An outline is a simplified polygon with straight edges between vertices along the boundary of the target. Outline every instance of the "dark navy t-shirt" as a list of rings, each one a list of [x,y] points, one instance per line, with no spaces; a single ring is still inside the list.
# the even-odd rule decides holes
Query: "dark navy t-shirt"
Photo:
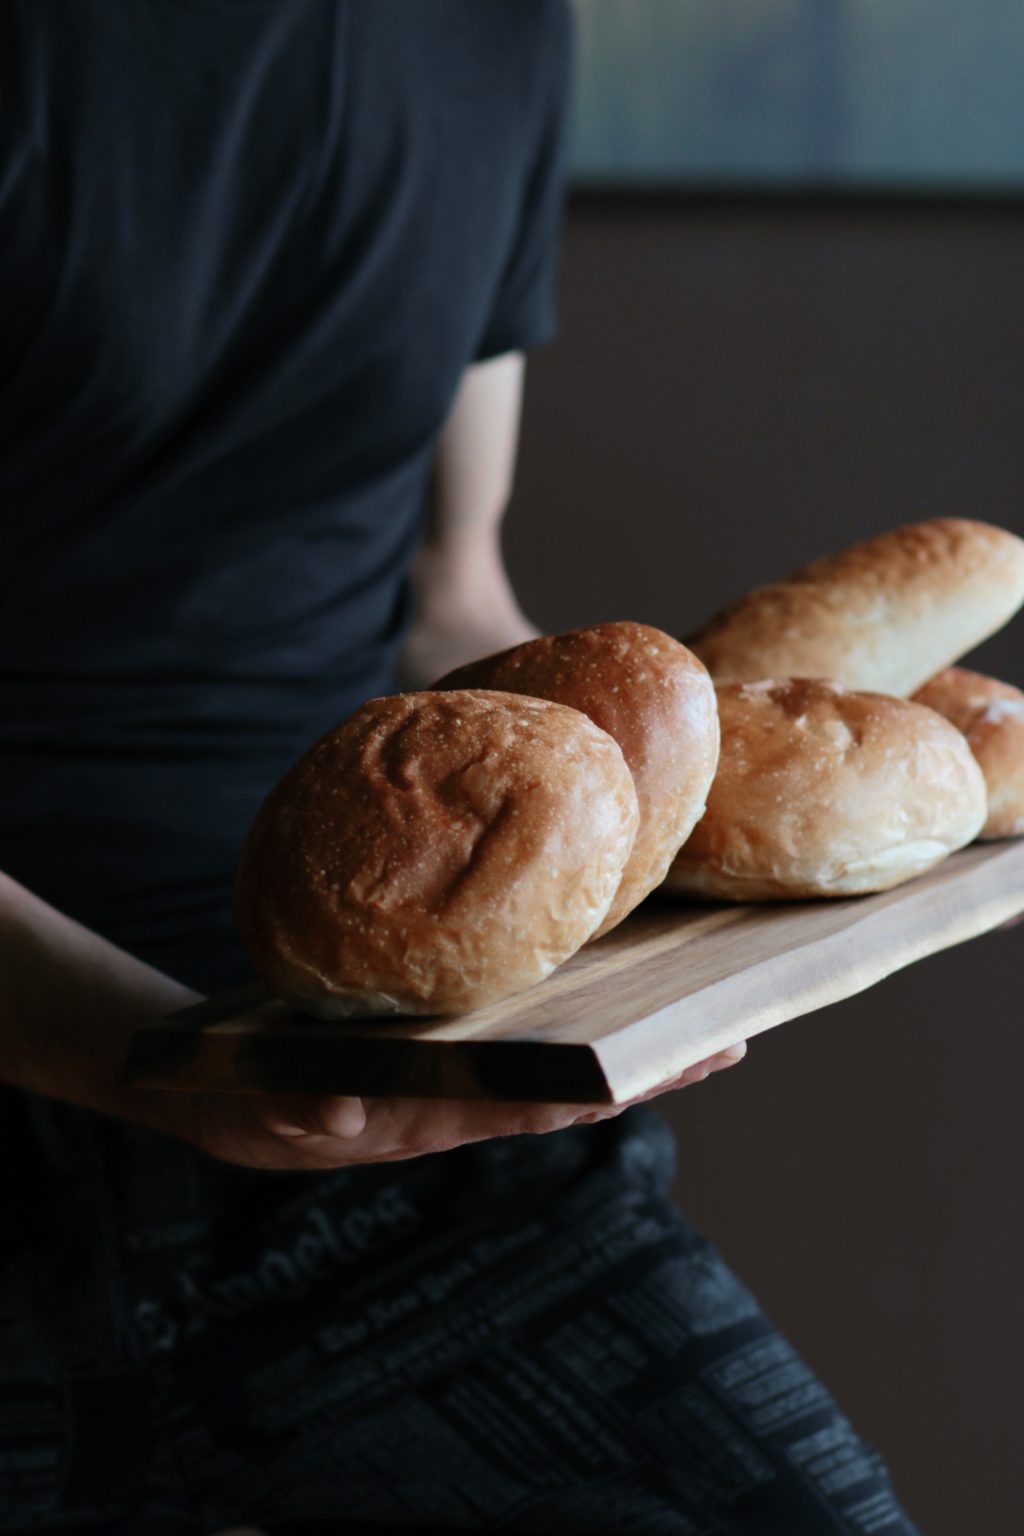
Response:
[[[0,376],[0,867],[99,931],[199,986],[223,985],[242,962],[231,935],[231,888],[239,844],[264,794],[302,749],[370,696],[388,690],[407,611],[407,573],[422,523],[428,462],[461,375],[471,361],[538,344],[551,330],[571,25],[569,0],[0,0],[0,257],[4,294]]]

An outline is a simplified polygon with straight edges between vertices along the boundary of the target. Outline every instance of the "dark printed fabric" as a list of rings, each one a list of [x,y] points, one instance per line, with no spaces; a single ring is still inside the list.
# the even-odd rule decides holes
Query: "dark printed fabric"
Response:
[[[319,1176],[240,1171],[81,1112],[45,1110],[62,1120],[53,1221],[32,1258],[13,1261],[0,1282],[5,1329],[0,1342],[0,1531],[104,1530],[114,1536],[186,1536],[248,1519],[270,1525],[334,1519],[342,1530],[406,1525],[459,1530],[754,1536],[911,1536],[877,1456],[862,1444],[822,1387],[712,1250],[667,1201],[673,1147],[663,1123],[649,1110],[553,1136],[496,1142],[414,1162]]]

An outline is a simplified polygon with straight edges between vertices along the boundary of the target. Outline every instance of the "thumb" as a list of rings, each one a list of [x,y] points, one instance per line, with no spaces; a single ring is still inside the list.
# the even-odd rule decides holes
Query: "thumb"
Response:
[[[313,1136],[323,1136],[343,1140],[356,1139],[365,1129],[367,1118],[363,1099],[356,1097],[317,1095],[285,1094],[272,1096],[267,1103],[263,1117],[265,1128],[273,1134],[292,1140]]]

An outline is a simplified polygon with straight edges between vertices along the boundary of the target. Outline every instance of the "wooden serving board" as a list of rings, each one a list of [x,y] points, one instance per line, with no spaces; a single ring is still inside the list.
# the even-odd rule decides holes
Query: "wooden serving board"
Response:
[[[460,1018],[325,1023],[306,1018],[254,987],[140,1026],[133,1038],[127,1068],[129,1081],[158,1088],[186,1090],[270,1090],[343,1094],[472,1097],[571,1102],[623,1102],[679,1075],[687,1067],[745,1038],[859,992],[912,962],[981,934],[1024,911],[1024,841],[974,846],[948,859],[927,875],[891,892],[864,898],[779,905],[694,905],[663,898],[650,901],[604,939],[586,947],[544,982],[511,1000]]]

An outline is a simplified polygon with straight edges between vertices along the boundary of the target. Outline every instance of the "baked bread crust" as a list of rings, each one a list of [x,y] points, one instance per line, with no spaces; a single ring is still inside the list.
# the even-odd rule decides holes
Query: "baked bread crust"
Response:
[[[654,627],[631,622],[612,622],[534,640],[456,670],[440,680],[438,688],[486,688],[551,700],[580,710],[618,742],[635,781],[640,811],[639,832],[614,901],[595,938],[611,929],[662,882],[672,860],[703,812],[718,760],[719,734],[715,691],[704,665],[681,643]]]
[[[589,938],[609,910],[635,838],[639,814],[633,781],[617,743],[579,712],[545,701],[484,692],[425,692],[375,699],[313,745],[273,789],[252,825],[240,859],[236,890],[237,925],[258,973],[271,991],[315,1016],[459,1013],[484,1006],[539,982]]]
[[[980,836],[985,841],[1024,835],[1024,690],[965,668],[946,668],[915,693],[914,700],[938,711],[962,731],[982,770],[988,791],[988,816]]]
[[[962,737],[944,718],[919,704],[875,694],[851,692],[825,681],[790,679],[718,686],[723,751],[706,813],[674,862],[665,887],[703,898],[758,901],[856,895],[883,890],[913,878],[977,836],[986,818],[984,778]]]
[[[908,697],[927,680],[1003,626],[1024,601],[1024,541],[1006,530],[976,521],[944,518],[908,525],[813,562],[784,581],[761,587],[727,608],[687,640],[717,681],[753,681],[761,678],[824,677],[850,688]]]

